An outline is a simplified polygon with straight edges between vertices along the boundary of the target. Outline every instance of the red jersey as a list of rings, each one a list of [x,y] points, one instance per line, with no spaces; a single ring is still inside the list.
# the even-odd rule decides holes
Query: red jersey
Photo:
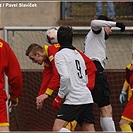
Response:
[[[41,87],[39,92],[38,95],[39,97],[42,94],[46,93],[46,94],[50,95],[52,94],[54,90],[58,90],[60,85],[60,82],[59,75],[54,62],[54,57],[56,53],[59,50],[60,46],[59,44],[53,44],[55,45],[48,46],[44,45],[44,49],[46,53],[48,58],[44,61],[44,66],[43,77]],[[91,91],[94,87],[95,81],[95,74],[96,68],[93,62],[85,55],[81,52],[79,51],[82,56],[84,59],[86,64],[88,77],[88,82],[87,86]]]
[[[22,89],[22,75],[21,71],[20,66],[16,57],[14,53],[8,44],[4,41],[0,39],[0,98],[3,99],[7,99],[7,96],[4,89],[5,82],[4,79],[4,72],[6,76],[7,74],[8,80],[8,84],[9,82],[10,88],[9,93],[12,98],[16,98],[21,95]]]
[[[55,44],[50,46],[44,45],[44,51],[46,52],[47,58],[44,62],[44,68],[42,82],[40,90],[38,96],[45,93],[49,95],[51,95],[54,90],[58,90],[59,88],[60,83],[58,71],[57,71],[54,61],[54,56],[58,51],[60,47],[60,45],[59,44]]]
[[[132,64],[128,64],[130,65],[127,65],[126,70],[126,78],[124,84],[124,85],[129,87],[128,90],[128,102],[122,114],[122,117],[120,118],[124,118],[123,119],[128,121],[133,122],[133,94],[132,96],[133,89],[132,91],[133,87],[133,72],[131,69],[130,71]]]

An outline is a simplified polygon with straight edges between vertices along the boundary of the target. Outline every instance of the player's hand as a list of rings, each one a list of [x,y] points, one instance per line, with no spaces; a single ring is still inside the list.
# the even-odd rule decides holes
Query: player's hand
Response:
[[[126,97],[125,99],[126,92],[122,91],[119,98],[121,104],[122,103],[126,101]]]
[[[44,93],[44,94],[41,95],[37,97],[36,98],[37,109],[41,109],[43,106],[43,104],[44,100],[48,98],[48,95]]]
[[[116,27],[118,27],[122,29],[119,31],[124,32],[125,30],[125,25],[121,22],[116,22]]]
[[[17,106],[18,104],[18,98],[14,98],[10,97],[8,101],[8,106],[12,106],[10,107],[14,106]]]
[[[60,105],[63,99],[61,98],[57,95],[57,96],[54,100],[52,104],[52,105],[54,109],[60,109]]]

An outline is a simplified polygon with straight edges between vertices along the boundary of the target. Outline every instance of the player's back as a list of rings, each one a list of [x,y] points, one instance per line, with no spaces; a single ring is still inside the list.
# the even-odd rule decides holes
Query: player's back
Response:
[[[77,50],[67,49],[69,48],[64,48],[56,54],[60,54],[63,57],[65,61],[64,63],[65,65],[66,63],[67,69],[66,71],[64,67],[64,71],[62,75],[61,76],[62,79],[69,78],[70,82],[66,85],[67,90],[66,101],[63,103],[68,104],[73,104],[77,105],[91,103],[93,102],[92,97],[90,91],[86,86],[88,82],[88,78],[86,74],[86,69],[85,62],[81,55],[80,54]],[[68,74],[67,72],[68,70]]]

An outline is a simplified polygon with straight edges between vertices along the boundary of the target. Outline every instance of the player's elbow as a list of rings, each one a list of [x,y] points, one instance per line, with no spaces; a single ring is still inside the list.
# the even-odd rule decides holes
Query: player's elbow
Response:
[[[92,20],[90,24],[92,26],[90,27],[95,27],[97,24],[97,20]]]

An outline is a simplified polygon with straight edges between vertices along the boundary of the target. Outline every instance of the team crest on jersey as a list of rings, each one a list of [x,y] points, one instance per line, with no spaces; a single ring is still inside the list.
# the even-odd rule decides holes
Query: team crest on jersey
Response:
[[[0,47],[4,46],[3,45],[2,41],[1,43],[0,41]]]
[[[52,54],[49,58],[50,62],[54,59],[54,56]]]

